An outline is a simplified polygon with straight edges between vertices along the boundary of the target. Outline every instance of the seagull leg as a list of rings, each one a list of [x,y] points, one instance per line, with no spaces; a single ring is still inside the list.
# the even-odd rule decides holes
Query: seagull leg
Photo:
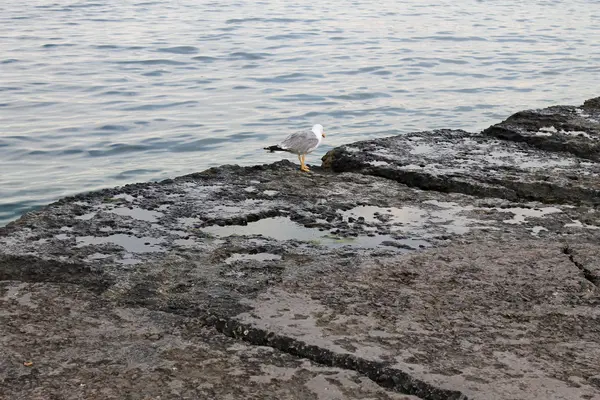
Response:
[[[309,170],[305,163],[305,159],[306,155],[302,155],[301,158],[301,170],[305,172],[308,172]]]
[[[300,164],[300,170],[303,170],[304,164],[302,157],[302,155],[298,155],[298,157]]]

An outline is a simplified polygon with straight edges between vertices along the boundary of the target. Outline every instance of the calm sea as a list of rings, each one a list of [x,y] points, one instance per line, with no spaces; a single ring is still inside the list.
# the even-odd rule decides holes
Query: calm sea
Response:
[[[333,146],[363,139],[443,127],[480,130],[518,110],[555,104],[580,104],[586,99],[600,95],[600,3],[596,0],[545,1],[488,0],[308,1],[96,0],[0,0],[0,226],[29,210],[69,194],[133,182],[155,180],[198,171],[223,163],[252,164],[272,162],[283,156],[263,153],[262,146],[273,144],[290,132],[321,122],[328,133],[325,145],[307,159],[318,165],[320,156]]]

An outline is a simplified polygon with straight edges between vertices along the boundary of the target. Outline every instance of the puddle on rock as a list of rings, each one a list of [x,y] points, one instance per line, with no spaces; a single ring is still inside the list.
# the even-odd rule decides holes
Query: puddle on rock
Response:
[[[548,231],[548,229],[544,227],[540,226],[533,226],[535,227],[529,229],[531,230],[533,236],[539,236],[540,232],[544,231]]]
[[[404,207],[400,208],[390,207],[364,206],[358,206],[350,210],[342,212],[343,217],[347,220],[351,217],[357,219],[362,217],[367,223],[380,223],[388,219],[388,222],[403,224],[414,224],[415,222],[422,221],[426,213],[422,209],[415,207]],[[379,215],[384,219],[378,219]]]
[[[563,226],[565,227],[580,228],[584,228],[592,230],[596,230],[600,229],[600,227],[592,225],[582,223],[580,220],[572,220],[572,223],[568,223]]]
[[[369,206],[359,206],[341,213],[347,222],[350,217],[355,219],[364,218],[365,223],[380,223],[384,221],[389,224],[392,232],[402,232],[408,234],[415,234],[426,238],[435,234],[436,228],[451,234],[464,234],[473,229],[493,229],[488,222],[470,218],[461,213],[474,210],[473,206],[462,206],[456,203],[432,200],[423,202],[436,208],[434,209],[407,206],[402,208]]]
[[[118,263],[124,265],[134,265],[142,263],[142,260],[136,258],[130,257],[125,257],[125,258],[118,260],[115,261]]]
[[[115,200],[119,199],[123,199],[127,201],[128,202],[133,202],[135,199],[136,198],[131,195],[123,193],[111,197]]]
[[[508,208],[496,209],[496,211],[503,212],[508,212],[514,214],[513,219],[504,220],[501,222],[509,224],[521,224],[527,222],[527,217],[534,218],[541,218],[549,214],[563,212],[559,209],[554,207],[548,207],[537,209],[524,208],[518,207]]]
[[[178,220],[177,221],[180,226],[184,228],[189,228],[199,224],[203,221],[201,219],[192,217],[181,217],[176,219]]]
[[[82,247],[92,245],[97,245],[111,243],[123,247],[128,252],[135,253],[158,252],[165,251],[159,244],[163,241],[160,239],[149,237],[143,237],[139,238],[134,236],[123,234],[116,234],[106,237],[84,236],[76,238],[77,243],[77,247]]]
[[[105,259],[110,257],[110,255],[96,252],[86,257],[86,260],[94,261],[97,260]]]
[[[122,216],[128,216],[135,219],[150,222],[157,222],[159,218],[163,216],[164,214],[160,212],[147,210],[137,207],[130,208],[126,207],[121,207],[108,210],[108,212]]]
[[[435,153],[436,149],[432,146],[428,144],[415,144],[417,145],[412,145],[412,147],[410,151],[409,152],[414,155],[419,155],[431,153]]]
[[[362,236],[352,237],[340,237],[334,236],[316,229],[306,227],[296,223],[285,217],[273,217],[259,220],[244,226],[237,225],[221,226],[212,225],[201,229],[205,232],[220,237],[224,237],[236,235],[243,236],[260,235],[282,241],[287,240],[296,240],[310,242],[331,247],[337,247],[350,246],[368,248],[373,248],[381,245],[402,248],[406,248],[417,249],[421,246],[429,246],[429,243],[423,240],[413,239],[396,239],[389,235]]]
[[[95,217],[96,213],[97,212],[91,212],[79,216],[75,216],[75,219],[78,220],[89,220]]]
[[[173,241],[173,245],[183,247],[192,247],[196,245],[197,243],[197,241],[193,239],[176,239]]]
[[[234,253],[223,262],[228,264],[239,261],[272,261],[281,260],[282,257],[279,255],[267,253],[246,254],[244,253]]]

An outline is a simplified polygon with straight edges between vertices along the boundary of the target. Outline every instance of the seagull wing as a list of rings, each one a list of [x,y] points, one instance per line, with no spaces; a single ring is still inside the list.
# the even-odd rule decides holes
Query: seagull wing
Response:
[[[309,130],[310,131],[303,131],[291,134],[281,143],[280,147],[290,152],[301,155],[309,153],[317,147],[319,143],[319,141],[313,132]]]

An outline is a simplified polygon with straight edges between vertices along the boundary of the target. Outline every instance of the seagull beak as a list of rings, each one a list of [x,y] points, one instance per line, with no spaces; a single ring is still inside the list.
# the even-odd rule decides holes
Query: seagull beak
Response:
[[[326,136],[324,132],[322,132],[322,137],[324,138]]]

